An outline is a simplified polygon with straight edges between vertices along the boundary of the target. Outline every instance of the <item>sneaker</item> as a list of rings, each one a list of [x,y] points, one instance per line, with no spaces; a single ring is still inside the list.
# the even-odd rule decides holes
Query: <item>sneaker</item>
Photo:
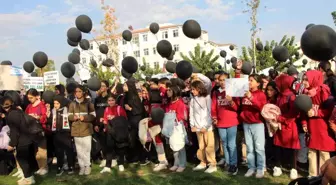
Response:
[[[220,166],[225,164],[225,162],[226,164],[225,159],[220,159],[222,160],[218,161],[217,166]]]
[[[232,164],[229,168],[228,172],[232,175],[237,175],[238,171],[238,170],[237,166],[233,165]]]
[[[255,170],[253,169],[249,169],[244,176],[247,177],[251,177],[255,172]]]
[[[174,166],[170,168],[170,171],[175,171],[179,168],[176,166]]]
[[[20,168],[17,172],[12,175],[12,177],[17,177],[22,173],[23,173],[21,169]]]
[[[17,177],[18,178],[21,180],[22,179],[24,179],[24,175],[22,171]]]
[[[298,178],[298,173],[296,169],[291,169],[290,174],[291,181],[292,180],[294,180]]]
[[[43,176],[47,174],[48,174],[48,169],[46,168],[42,168],[41,170],[40,168],[38,175]]]
[[[202,164],[201,164],[197,165],[197,166],[193,168],[193,171],[198,171],[206,169],[207,166]]]
[[[57,171],[56,175],[57,177],[61,176],[64,172],[64,169],[62,168],[58,168]]]
[[[124,166],[123,165],[119,165],[118,168],[119,168],[119,172],[123,172],[124,170]]]
[[[178,167],[176,171],[176,172],[180,173],[184,171],[186,169],[183,167]]]
[[[151,162],[148,160],[147,160],[140,162],[141,167],[142,166],[145,166],[149,164]]]
[[[38,175],[40,174],[41,169],[40,169],[36,171],[35,174]]]
[[[55,157],[53,158],[52,159],[52,164],[57,164],[57,158]]]
[[[99,166],[100,167],[102,168],[106,166],[106,160],[102,160]]]
[[[264,176],[264,170],[257,170],[256,177],[257,178],[263,178]]]
[[[273,175],[274,177],[278,177],[282,175],[282,169],[278,167],[274,167],[273,170]]]
[[[105,167],[104,166],[103,170],[100,171],[101,175],[103,173],[111,173],[111,168]]]
[[[90,175],[91,173],[91,167],[85,167],[84,174],[86,175]]]
[[[167,169],[167,165],[165,164],[160,164],[162,163],[158,164],[157,164],[153,170],[154,172],[158,172],[162,170]]]
[[[64,163],[63,168],[66,172],[67,171],[69,170],[69,167],[67,163]]]
[[[111,166],[112,168],[117,166],[117,160],[112,160]]]
[[[205,170],[205,173],[212,173],[217,171],[217,167],[215,166],[210,166],[206,169],[208,170]]]
[[[73,167],[69,167],[68,170],[68,174],[70,175],[74,174],[74,172]]]
[[[83,168],[80,168],[79,173],[80,176],[84,175],[85,169],[85,167],[81,167]]]
[[[18,185],[30,185],[35,184],[34,176],[30,176],[32,177],[25,178],[18,181],[17,180]]]

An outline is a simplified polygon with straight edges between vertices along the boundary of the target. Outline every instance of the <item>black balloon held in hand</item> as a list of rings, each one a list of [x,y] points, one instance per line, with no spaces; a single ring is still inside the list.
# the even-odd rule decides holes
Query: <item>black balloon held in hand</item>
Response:
[[[90,90],[94,91],[98,91],[101,87],[101,81],[96,77],[92,77],[87,81],[87,85]]]
[[[195,39],[199,38],[201,36],[202,32],[200,24],[197,21],[193,20],[188,20],[183,24],[182,28],[184,35],[190,38]]]
[[[237,58],[236,57],[232,57],[231,59],[232,67],[235,69],[237,69]]]
[[[230,60],[226,60],[226,64],[230,64]]]
[[[222,66],[220,65],[218,65],[218,69],[221,70],[222,68]]]
[[[43,99],[45,103],[49,104],[53,104],[55,95],[56,95],[54,91],[46,90],[48,91],[44,91],[42,95],[42,101]]]
[[[274,59],[280,62],[286,62],[289,58],[289,54],[288,49],[284,46],[277,46],[273,49],[272,54]]]
[[[4,60],[6,61],[2,61],[1,64],[2,65],[12,65],[12,62],[8,60]]]
[[[256,49],[259,51],[263,51],[263,44],[261,43],[257,43],[256,45]]]
[[[145,71],[146,70],[146,66],[144,65],[143,64],[140,68],[141,71]]]
[[[308,57],[316,61],[327,61],[331,59],[336,56],[336,34],[335,30],[327,26],[323,25],[315,25],[308,29],[304,32],[301,38],[301,48],[304,54]]]
[[[242,65],[241,72],[246,75],[250,75],[252,71],[253,67],[251,63],[250,62],[244,61]]]
[[[132,32],[128,30],[124,30],[122,33],[122,35],[123,39],[127,41],[131,41],[132,39]]]
[[[308,61],[307,59],[303,59],[302,61],[303,65],[305,65],[309,62]]]
[[[310,23],[312,24],[308,24],[305,29],[306,30],[307,30],[312,27],[316,25],[314,24]]]
[[[29,75],[32,77],[38,77],[38,74],[35,72],[33,72]]]
[[[157,43],[157,47],[156,48],[158,52],[161,56],[161,57],[165,58],[169,58],[171,54],[173,49],[171,43],[169,41],[165,40],[162,40]]]
[[[44,52],[40,51],[38,52],[36,52],[33,56],[33,61],[36,66],[40,68],[42,68],[46,66],[48,61],[48,57]]]
[[[68,61],[74,64],[79,64],[80,62],[80,57],[77,53],[73,52],[69,54],[68,57]]]
[[[73,42],[78,42],[76,43],[80,42],[81,38],[82,40],[82,35],[80,31],[81,30],[79,30],[75,27],[70,28],[67,32],[67,36],[69,40]]]
[[[264,48],[265,51],[269,51],[270,49],[270,47],[266,45]]]
[[[23,68],[27,73],[32,73],[34,71],[35,67],[33,63],[34,62],[28,61],[24,63]]]
[[[69,78],[73,77],[75,73],[76,69],[74,64],[70,62],[66,62],[62,64],[61,67],[61,73],[62,73],[64,77]]]
[[[170,55],[167,59],[171,61],[174,59],[175,51],[176,50],[172,50],[171,54]]]
[[[86,33],[90,33],[92,29],[92,21],[89,16],[85,15],[81,15],[77,17],[75,21],[76,27],[82,32]]]
[[[298,74],[298,72],[295,66],[292,65],[288,67],[290,68],[287,69],[287,74],[291,76],[297,74]]]
[[[137,60],[133,57],[132,56],[129,56],[125,57],[122,61],[122,68],[127,72],[132,74],[136,72],[138,69],[138,64]]]
[[[174,62],[170,61],[168,61],[165,65],[166,70],[170,73],[175,73],[176,71],[176,65],[178,65]]]
[[[294,105],[301,111],[303,111],[307,113],[311,108],[312,110],[312,102],[311,98],[307,95],[302,94],[302,95],[297,96],[294,102]]]
[[[71,51],[74,53],[78,53],[76,54],[80,55],[80,50],[76,48]]]
[[[185,80],[192,76],[193,71],[193,67],[191,63],[187,61],[183,60],[179,62],[176,66],[176,72],[177,76],[183,80]]]
[[[131,75],[133,74],[129,73],[123,69],[121,69],[121,73],[124,78],[129,79],[133,76]]]
[[[151,23],[149,28],[151,32],[151,33],[155,34],[158,33],[159,29],[160,29],[159,24],[154,22],[155,23]]]
[[[220,52],[220,56],[223,58],[224,58],[228,55],[227,54],[225,50],[221,50]]]
[[[101,44],[99,47],[100,52],[103,54],[107,54],[109,50],[108,46],[105,44]]]
[[[81,48],[81,49],[86,50],[88,50],[90,48],[90,44],[88,40],[84,39],[82,39],[79,44]]]
[[[154,124],[158,124],[162,123],[164,118],[165,112],[162,108],[152,108],[151,111],[151,119]]]
[[[107,58],[109,59],[104,60],[102,64],[103,66],[107,67],[111,67],[115,64],[114,63],[113,59],[111,59]]]
[[[234,50],[235,47],[232,45],[230,45],[229,48],[230,50]]]
[[[95,68],[99,67],[98,66],[97,63],[93,58],[90,62],[91,65]]]
[[[74,42],[68,39],[67,38],[67,42],[70,46],[74,47],[78,46],[78,42]]]

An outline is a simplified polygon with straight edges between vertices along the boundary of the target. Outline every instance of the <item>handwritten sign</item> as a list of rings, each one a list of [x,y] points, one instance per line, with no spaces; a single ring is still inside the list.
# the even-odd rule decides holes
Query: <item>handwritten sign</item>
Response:
[[[44,82],[45,86],[47,86],[58,85],[59,83],[59,72],[57,71],[48,71],[50,72],[45,72],[44,75]]]
[[[10,68],[10,75],[13,76],[22,76],[22,68],[20,67],[14,66],[10,66],[11,70]]]
[[[249,88],[248,79],[244,78],[233,78],[231,79],[226,79],[225,82],[225,86],[226,94],[232,97],[244,97],[244,95]]]
[[[43,91],[44,89],[44,81],[43,77],[26,77],[28,78],[23,78],[23,82],[24,88],[26,91],[32,88],[36,89],[38,91]]]

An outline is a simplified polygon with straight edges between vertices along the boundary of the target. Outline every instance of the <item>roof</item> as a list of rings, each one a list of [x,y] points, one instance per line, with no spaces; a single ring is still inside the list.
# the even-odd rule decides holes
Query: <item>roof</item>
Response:
[[[208,41],[209,43],[219,46],[227,46],[234,45],[232,46],[237,47],[235,44],[229,43],[223,44],[221,43],[217,43],[212,41]]]

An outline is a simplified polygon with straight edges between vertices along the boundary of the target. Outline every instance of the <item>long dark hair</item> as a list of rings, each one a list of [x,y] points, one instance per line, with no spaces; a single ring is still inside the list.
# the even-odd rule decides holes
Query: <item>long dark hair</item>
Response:
[[[171,90],[173,94],[172,93],[172,97],[170,97],[170,100],[171,102],[177,100],[181,95],[181,90],[178,86],[174,85],[172,85],[168,87],[171,89]]]
[[[197,80],[193,82],[192,82],[190,86],[193,88],[195,88],[198,92],[199,90],[199,96],[206,97],[208,93],[207,94],[207,90],[202,82],[198,80]]]
[[[332,70],[331,69],[331,65],[329,61],[321,61],[318,66],[318,68],[322,69],[326,74],[327,78],[328,77],[334,76],[334,74]]]
[[[271,99],[267,96],[267,89],[269,86],[273,88],[275,91],[276,92],[275,95],[274,99],[276,99],[279,93],[279,91],[275,82],[276,81],[271,81],[267,84],[265,93],[267,98],[267,99]]]
[[[249,74],[249,78],[253,78],[255,80],[260,84],[258,88],[260,90],[262,90],[263,86],[263,82],[261,76],[255,73],[250,75]]]
[[[38,91],[36,89],[32,88],[28,90],[26,94],[29,95],[36,97],[40,95]]]

